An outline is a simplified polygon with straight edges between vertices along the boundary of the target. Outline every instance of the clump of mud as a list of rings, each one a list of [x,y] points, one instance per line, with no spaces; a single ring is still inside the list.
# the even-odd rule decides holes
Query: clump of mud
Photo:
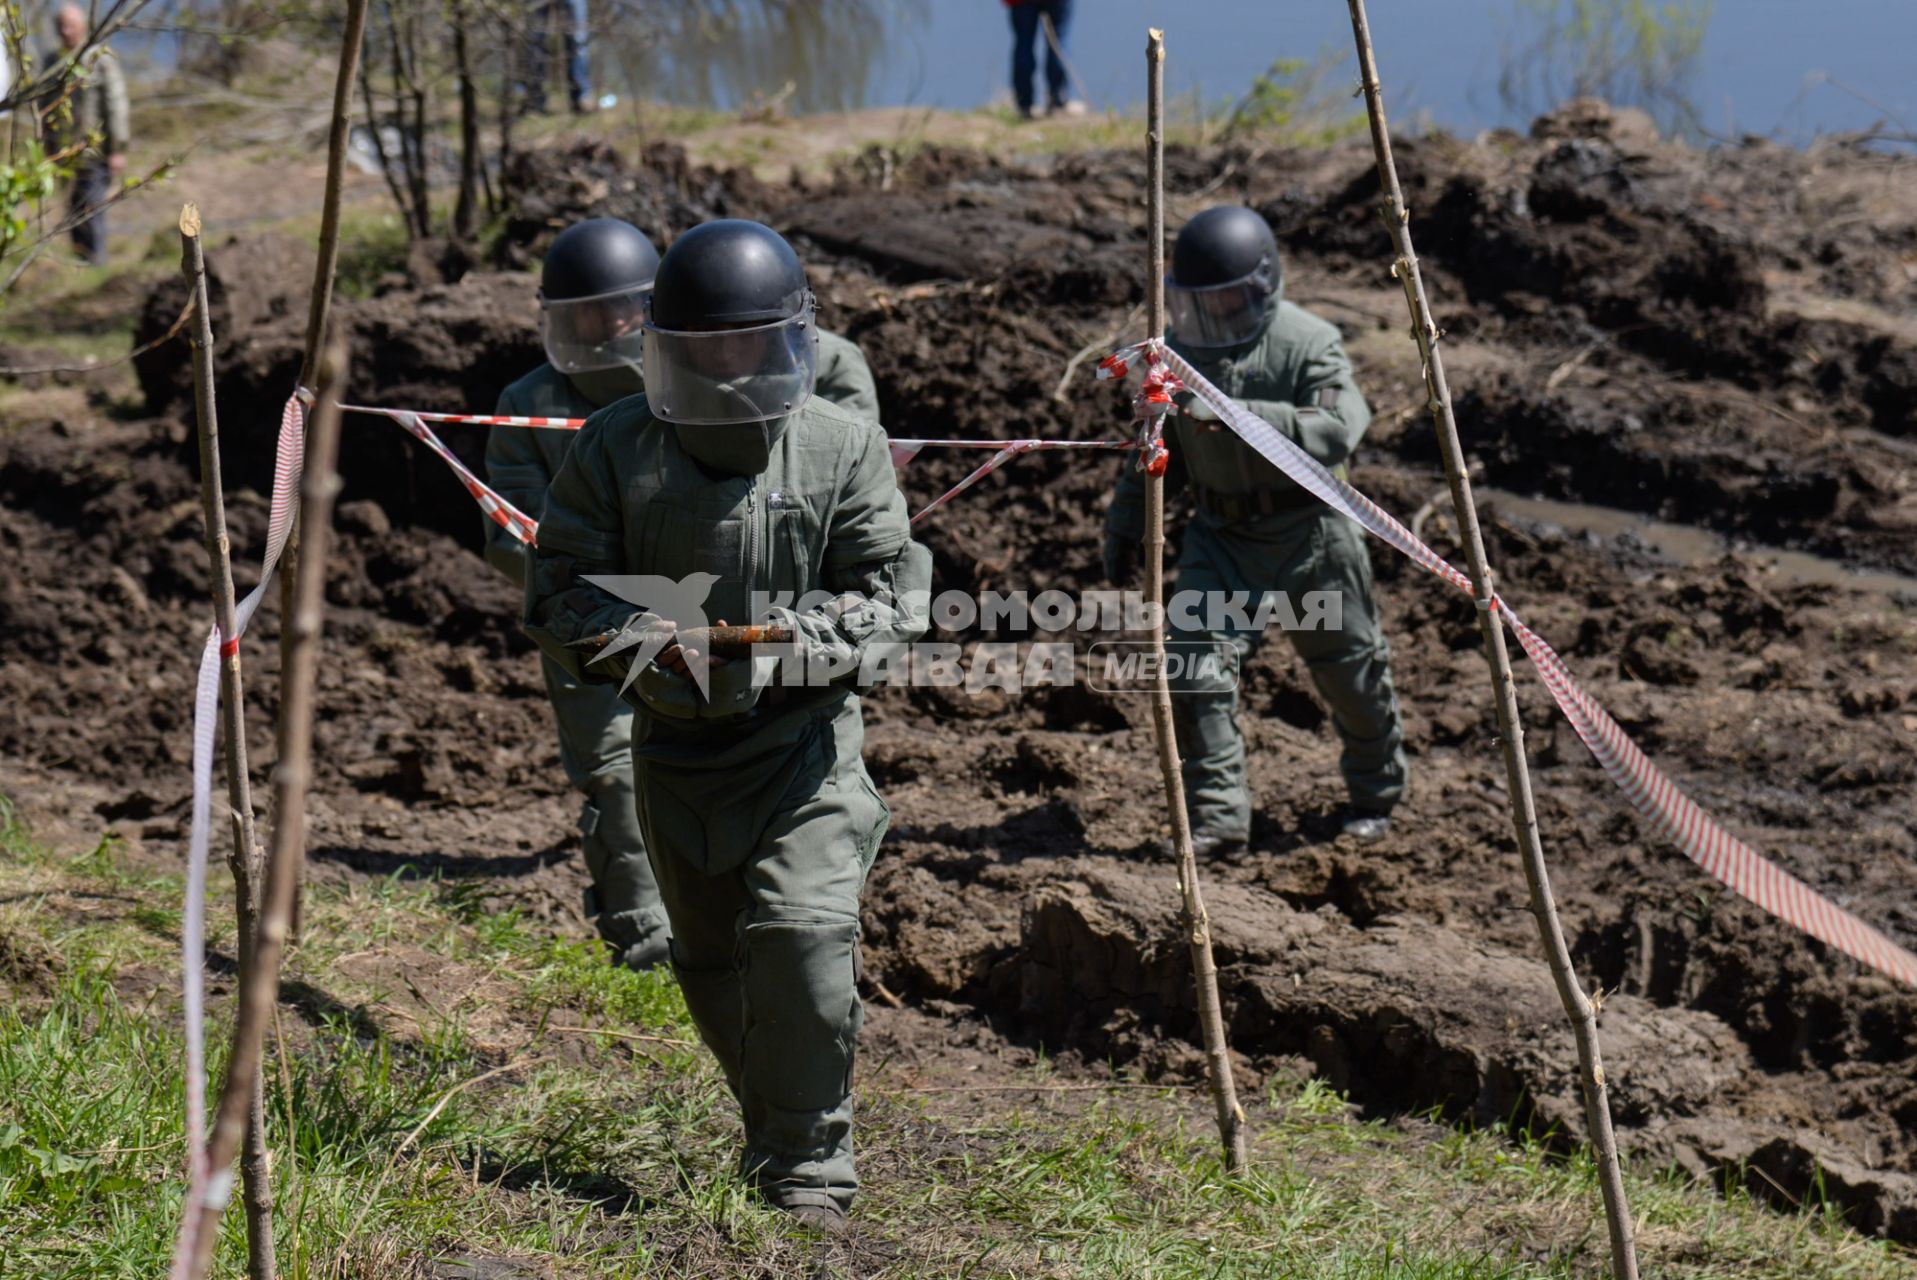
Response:
[[[1476,142],[1407,139],[1398,152],[1471,450],[1497,486],[1630,510],[1908,572],[1917,566],[1911,314],[1917,299],[1917,163],[1851,148],[1686,150],[1601,118]],[[487,260],[341,307],[360,402],[479,410],[540,356],[528,268],[551,233],[581,215],[625,215],[662,240],[717,214],[768,219],[801,246],[829,325],[857,339],[873,363],[888,428],[903,436],[1106,438],[1125,430],[1126,391],[1065,372],[1075,356],[1141,335],[1140,159],[1132,153],[1010,160],[933,149],[800,188],[695,166],[669,147],[628,162],[597,144],[522,155],[507,176],[515,211]],[[1382,551],[1376,565],[1415,765],[1413,793],[1381,846],[1340,844],[1334,736],[1300,669],[1276,636],[1244,673],[1244,718],[1260,817],[1249,852],[1206,868],[1235,1047],[1253,1074],[1300,1060],[1378,1111],[1440,1107],[1462,1121],[1532,1115],[1570,1139],[1582,1134],[1566,1034],[1541,965],[1509,836],[1487,685],[1469,605]],[[892,690],[872,699],[869,762],[896,815],[869,892],[868,955],[890,989],[1044,1045],[1172,1076],[1196,1074],[1195,1021],[1143,708],[1081,686],[1023,697]],[[1520,674],[1546,844],[1583,979],[1608,990],[1603,1032],[1625,1147],[1801,1197],[1816,1179],[1861,1229],[1917,1241],[1917,997],[1761,915],[1646,835],[1528,676]],[[1672,566],[1629,542],[1579,537],[1490,512],[1488,533],[1504,587],[1625,727],[1709,809],[1823,891],[1916,945],[1917,624],[1910,603],[1834,585],[1789,585],[1746,558]],[[441,466],[383,421],[352,423],[324,674],[315,860],[323,874],[384,874],[406,865],[486,879],[544,910],[570,892],[567,798],[513,591],[479,560],[479,514]],[[0,755],[113,793],[98,812],[161,846],[178,840],[183,816],[189,671],[205,626],[206,577],[178,352],[164,348],[141,367],[151,419],[38,424],[0,440],[1,628]],[[1380,420],[1354,471],[1358,486],[1406,516],[1440,488],[1365,148],[1313,152],[1175,151],[1169,160],[1174,215],[1227,199],[1254,204],[1279,230],[1291,296],[1341,324]],[[1119,462],[1051,454],[1019,460],[924,526],[942,587],[1094,588],[1102,507]],[[271,428],[299,361],[305,250],[246,240],[211,252],[236,546],[259,546]],[[929,451],[900,475],[916,508],[976,461]],[[265,763],[273,680],[259,678],[253,758]],[[245,647],[250,672],[270,673],[271,615]],[[481,433],[447,427],[449,443],[477,459]],[[147,308],[162,330],[179,308],[163,289]],[[1451,549],[1442,503],[1429,536]]]

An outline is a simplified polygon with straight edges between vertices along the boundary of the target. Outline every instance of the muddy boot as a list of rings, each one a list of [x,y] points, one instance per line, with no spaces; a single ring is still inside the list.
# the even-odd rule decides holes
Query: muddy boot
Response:
[[[596,886],[587,886],[583,891],[582,909],[587,920],[592,923],[607,946],[610,962],[615,965],[640,972],[671,963],[670,937],[669,930],[662,922],[635,939],[628,923],[609,916]]]
[[[1365,844],[1376,843],[1389,834],[1390,822],[1388,813],[1358,810],[1350,810],[1344,816],[1341,828],[1341,835]]]

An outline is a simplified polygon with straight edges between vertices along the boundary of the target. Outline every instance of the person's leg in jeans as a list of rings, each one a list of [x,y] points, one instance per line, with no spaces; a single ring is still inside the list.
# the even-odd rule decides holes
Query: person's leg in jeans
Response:
[[[589,76],[588,42],[589,38],[587,0],[565,0],[565,19],[567,23],[565,38],[571,107],[576,113],[588,110],[591,104]]]
[[[1031,6],[1050,18],[1056,45],[1053,49],[1051,41],[1047,41],[1046,59],[1047,103],[1049,108],[1056,109],[1064,106],[1068,99],[1068,71],[1060,54],[1065,46],[1072,7],[1071,0],[1041,0]]]
[[[1012,5],[1008,9],[1013,32],[1012,85],[1016,103],[1021,116],[1031,116],[1035,103],[1034,80],[1036,66],[1034,39],[1039,38],[1039,17],[1041,5],[1035,2]]]
[[[75,173],[69,195],[69,217],[75,219],[70,229],[71,240],[77,251],[92,265],[104,265],[107,258],[107,225],[105,205],[111,187],[111,175],[105,163],[98,161],[83,162]]]

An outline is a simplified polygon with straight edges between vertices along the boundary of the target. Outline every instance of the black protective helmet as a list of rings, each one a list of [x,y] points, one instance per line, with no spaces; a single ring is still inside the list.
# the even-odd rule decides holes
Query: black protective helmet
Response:
[[[1257,212],[1242,206],[1219,206],[1197,213],[1177,234],[1172,256],[1171,281],[1180,288],[1195,289],[1232,283],[1253,273],[1262,264],[1267,265],[1275,279],[1280,256],[1270,227]]]
[[[634,225],[615,218],[596,218],[579,222],[561,232],[550,245],[542,267],[540,295],[545,302],[590,298],[651,284],[660,264],[660,255],[650,239]]]
[[[1174,245],[1171,270],[1166,280],[1171,333],[1181,342],[1192,347],[1228,347],[1250,341],[1262,329],[1269,306],[1279,287],[1280,269],[1276,239],[1262,216],[1244,206],[1221,206],[1198,213],[1181,228]]]
[[[760,223],[739,219],[720,219],[696,226],[674,241],[658,269],[651,309],[650,323],[663,330],[698,331],[747,323],[786,320],[797,315],[809,297],[804,270],[794,250],[778,233]]]
[[[720,426],[768,422],[792,414],[811,396],[816,377],[819,350],[813,299],[796,253],[779,234],[757,222],[728,219],[701,224],[677,238],[662,260],[649,303],[643,346],[650,409],[659,419],[681,426]]]
[[[543,344],[553,367],[570,377],[616,372],[617,378],[597,378],[606,393],[630,394],[640,389],[641,330],[645,305],[660,259],[652,242],[637,228],[619,219],[597,218],[578,223],[559,233],[548,250],[542,269],[540,295]]]

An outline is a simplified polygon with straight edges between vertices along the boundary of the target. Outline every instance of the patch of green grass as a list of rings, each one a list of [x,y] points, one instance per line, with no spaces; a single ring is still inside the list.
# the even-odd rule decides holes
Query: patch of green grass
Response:
[[[185,1144],[181,1124],[182,1077],[177,1043],[164,1028],[128,1008],[99,970],[83,963],[62,979],[44,1008],[0,1008],[0,1143],[0,1222],[6,1223],[8,1265],[23,1274],[51,1277],[151,1276],[164,1267],[163,1222],[177,1215],[182,1189],[166,1174],[184,1162]]]
[[[852,1243],[821,1243],[755,1203],[737,1180],[738,1108],[704,1051],[668,1042],[689,1035],[685,1009],[669,976],[613,969],[595,940],[555,938],[544,925],[482,903],[473,888],[398,875],[312,887],[289,979],[326,1000],[281,1008],[285,1045],[269,1040],[266,1099],[281,1271],[290,1280],[410,1277],[447,1254],[518,1258],[569,1277],[662,1275],[1283,1278],[1351,1280],[1594,1280],[1604,1274],[1605,1241],[1592,1162],[1502,1126],[1475,1133],[1422,1118],[1366,1122],[1319,1080],[1276,1080],[1251,1102],[1255,1167],[1243,1178],[1224,1175],[1203,1094],[1170,1088],[1087,1091],[1046,1064],[1010,1077],[1031,1092],[919,1092],[887,1066],[869,1068],[859,1087],[863,1191]],[[0,1008],[0,1235],[8,1272],[56,1277],[148,1277],[164,1270],[183,1194],[182,1051],[172,953],[152,937],[177,927],[178,882],[139,874],[112,841],[73,859],[40,848],[0,801],[1,955],[29,958],[0,972],[29,988]],[[1629,1180],[1647,1274],[1694,1279],[1882,1280],[1911,1273],[1909,1256],[1851,1234],[1827,1205],[1787,1216],[1671,1174],[1633,1168]],[[220,1275],[237,1277],[245,1249],[238,1210],[223,1219]],[[395,1018],[379,992],[417,981],[435,999]],[[208,1031],[216,1080],[228,1028],[221,996]],[[647,1040],[566,1032],[561,1019],[659,1037]],[[124,961],[136,949],[155,976],[141,987]],[[455,1004],[446,991],[481,989],[485,1008]]]
[[[10,798],[0,794],[0,854],[10,859],[25,859],[35,852],[37,847]]]
[[[405,270],[409,245],[409,236],[403,218],[389,206],[355,209],[348,215],[342,214],[339,255],[335,289],[340,296],[351,299],[363,299],[372,296],[379,281],[384,275]]]

